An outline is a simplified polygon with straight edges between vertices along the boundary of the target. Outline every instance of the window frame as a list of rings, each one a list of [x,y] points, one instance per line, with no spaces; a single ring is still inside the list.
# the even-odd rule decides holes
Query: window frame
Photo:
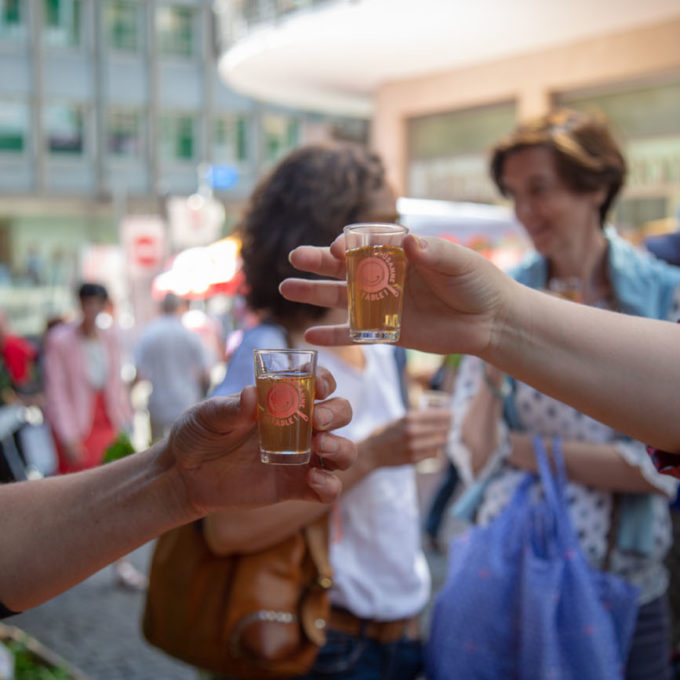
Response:
[[[146,15],[143,4],[132,0],[108,0],[103,9],[104,30],[107,50],[115,55],[128,56],[137,56],[144,54],[146,33],[145,28]],[[113,32],[112,13],[115,9],[115,5],[124,5],[130,7],[134,12],[134,19],[136,44],[134,48],[127,48],[114,44],[113,37]]]
[[[42,46],[47,50],[72,51],[78,51],[84,49],[86,45],[86,33],[85,28],[88,22],[88,3],[84,0],[69,0],[76,8],[77,23],[74,43],[60,44],[53,42],[50,38],[50,30],[56,30],[49,26],[47,21],[48,15],[47,3],[56,1],[54,0],[40,0],[40,38]],[[55,0],[58,2],[63,2],[67,0]]]
[[[25,127],[23,131],[22,142],[22,147],[20,150],[4,149],[0,146],[0,159],[5,160],[26,158],[30,155],[32,148],[32,138],[31,134],[32,122],[32,114],[30,102],[24,99],[14,98],[3,98],[0,105],[4,108],[9,105],[15,104],[24,107],[26,113],[25,122]]]
[[[27,28],[28,26],[26,4],[20,0],[0,0],[0,44],[15,44],[25,42],[27,38],[28,32]],[[19,21],[14,26],[16,27],[14,31],[11,29],[3,30],[3,27],[12,25],[6,23],[4,19],[6,8],[4,4],[8,2],[15,2],[16,4]]]
[[[193,111],[162,111],[158,117],[158,130],[157,145],[158,155],[161,162],[166,162],[176,166],[196,165],[201,159],[201,151],[200,147],[201,141],[201,113]],[[177,127],[183,118],[192,121],[192,153],[191,157],[181,157],[174,152],[178,149],[178,142]],[[173,138],[171,146],[173,150],[172,155],[166,155],[165,152],[166,145],[163,140],[164,128],[169,122],[173,123]]]
[[[57,160],[76,162],[87,161],[90,156],[91,146],[89,138],[90,130],[90,111],[86,103],[61,99],[54,99],[45,103],[43,109],[41,122],[44,142],[43,151],[46,158],[52,161]],[[70,107],[78,111],[81,117],[82,131],[82,144],[81,151],[76,153],[67,151],[60,151],[50,148],[50,130],[48,124],[49,110],[53,107]]]
[[[137,162],[143,159],[146,154],[146,142],[147,136],[146,113],[142,108],[136,108],[111,107],[107,109],[105,120],[105,132],[104,151],[106,158],[116,163]],[[137,122],[138,146],[137,151],[131,154],[123,153],[118,153],[112,150],[111,142],[112,128],[112,122],[115,116],[135,116]]]
[[[194,61],[200,57],[200,47],[201,45],[199,25],[201,7],[180,3],[164,2],[156,4],[154,20],[154,28],[156,44],[156,49],[158,56],[161,60],[168,61],[176,60],[181,62]],[[163,11],[186,11],[190,16],[190,37],[191,41],[189,53],[184,53],[176,51],[170,51],[165,44],[161,30],[159,26],[161,22],[160,18]]]

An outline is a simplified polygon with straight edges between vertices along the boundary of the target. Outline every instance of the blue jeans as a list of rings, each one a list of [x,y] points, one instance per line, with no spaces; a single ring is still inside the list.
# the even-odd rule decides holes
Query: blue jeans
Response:
[[[327,642],[321,649],[313,668],[300,680],[414,680],[422,670],[423,660],[422,646],[420,641],[404,638],[395,642],[383,643],[367,638],[331,631],[327,635]]]
[[[459,481],[459,475],[455,466],[449,461],[447,461],[447,467],[443,478],[433,498],[425,521],[424,528],[428,535],[433,539],[437,539],[444,516],[445,510],[455,491]]]
[[[637,620],[626,668],[626,680],[667,680],[671,677],[670,654],[670,625],[668,600],[665,595],[639,608]]]

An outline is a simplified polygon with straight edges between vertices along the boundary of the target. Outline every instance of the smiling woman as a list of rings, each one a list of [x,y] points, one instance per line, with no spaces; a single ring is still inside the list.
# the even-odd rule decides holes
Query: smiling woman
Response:
[[[628,657],[626,678],[666,679],[668,622],[666,610],[667,572],[662,562],[672,542],[667,499],[676,493],[676,482],[657,476],[643,444],[629,440],[610,428],[523,383],[511,382],[498,370],[471,356],[461,362],[454,399],[454,452],[462,473],[474,478],[493,458],[498,472],[486,487],[476,519],[486,525],[507,506],[526,470],[536,470],[531,436],[561,437],[569,481],[566,493],[571,517],[583,551],[593,567],[610,571],[640,588],[638,624]],[[511,274],[522,284],[573,299],[575,287],[581,300],[590,305],[657,319],[676,319],[680,312],[680,271],[635,250],[604,223],[625,178],[625,161],[603,119],[573,111],[561,110],[522,125],[494,148],[490,172],[500,191],[513,201],[515,212],[536,248]]]

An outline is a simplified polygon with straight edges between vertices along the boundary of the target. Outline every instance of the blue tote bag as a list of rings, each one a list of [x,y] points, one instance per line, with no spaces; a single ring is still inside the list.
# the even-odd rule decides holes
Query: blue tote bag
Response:
[[[556,475],[552,473],[541,438],[536,437],[533,441],[544,495],[540,501],[533,501],[530,492],[537,476],[528,473],[517,489],[510,503],[496,519],[485,527],[475,527],[453,540],[450,550],[447,580],[436,600],[426,654],[427,680],[616,680],[624,677],[624,669],[637,616],[637,589],[618,577],[592,569],[583,555],[569,517],[565,495],[566,476],[558,439],[553,446]]]

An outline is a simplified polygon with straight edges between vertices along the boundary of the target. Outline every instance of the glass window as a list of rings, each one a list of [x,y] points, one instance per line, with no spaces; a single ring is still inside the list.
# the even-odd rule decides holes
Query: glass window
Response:
[[[133,111],[111,111],[108,116],[107,143],[108,152],[113,156],[124,157],[138,157],[142,155],[143,149],[142,113]]]
[[[56,47],[73,47],[80,45],[82,12],[82,0],[43,0],[43,26],[45,41],[48,45]]]
[[[161,116],[160,127],[160,140],[159,149],[162,160],[189,161],[196,159],[197,154],[197,121],[194,116],[186,115],[165,114]]]
[[[215,121],[213,145],[214,160],[219,163],[248,163],[249,157],[248,119],[244,116],[222,116]]]
[[[61,155],[80,155],[84,154],[85,138],[85,122],[83,109],[76,105],[60,104],[52,104],[45,107],[45,128],[47,148],[50,153]]]
[[[274,163],[296,146],[298,142],[299,132],[298,120],[287,115],[265,114],[262,119],[265,163]]]
[[[29,129],[29,108],[25,103],[19,102],[2,102],[0,105],[0,153],[18,153],[22,152],[27,148]]]
[[[488,168],[488,149],[514,128],[516,116],[514,103],[503,103],[495,105],[455,111],[409,119],[407,124],[409,164],[408,171],[408,196],[423,198],[491,203],[498,201],[500,197],[489,175]]]
[[[156,15],[156,26],[159,50],[161,54],[168,56],[190,57],[194,55],[196,50],[196,24],[197,12],[191,8],[179,6],[162,6],[157,8]]]
[[[680,81],[624,91],[588,95],[567,93],[557,95],[556,102],[560,105],[587,111],[599,111],[604,113],[612,127],[624,138],[633,138],[645,136],[676,135],[680,128],[678,121],[678,112],[680,108]]]
[[[21,39],[25,36],[25,7],[20,0],[0,0],[0,39],[8,39],[12,40]]]
[[[142,7],[139,3],[123,0],[113,0],[107,4],[105,19],[109,46],[115,50],[131,52],[138,52],[142,44],[143,18]]]

